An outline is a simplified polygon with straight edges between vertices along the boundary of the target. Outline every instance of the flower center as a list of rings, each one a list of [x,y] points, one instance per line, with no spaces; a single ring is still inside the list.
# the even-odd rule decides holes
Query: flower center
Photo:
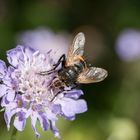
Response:
[[[15,70],[15,74],[18,80],[19,85],[18,90],[18,91],[22,93],[25,98],[29,101],[31,101],[37,103],[43,103],[45,101],[51,101],[54,95],[52,95],[49,88],[49,84],[50,84],[53,78],[52,74],[47,75],[43,76],[37,73],[41,72],[40,67],[25,63],[27,64]]]

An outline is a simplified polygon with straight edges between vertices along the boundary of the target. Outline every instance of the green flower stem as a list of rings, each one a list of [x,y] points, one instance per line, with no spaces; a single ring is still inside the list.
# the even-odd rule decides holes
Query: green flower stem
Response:
[[[11,140],[16,140],[17,129],[13,128],[11,138]]]

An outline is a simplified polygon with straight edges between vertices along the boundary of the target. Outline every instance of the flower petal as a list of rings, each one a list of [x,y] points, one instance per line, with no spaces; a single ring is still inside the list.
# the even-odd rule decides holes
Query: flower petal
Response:
[[[7,52],[7,58],[9,62],[9,63],[15,67],[17,67],[17,66],[19,62],[20,61],[18,60],[23,61],[24,58],[22,50],[23,50],[23,46],[19,45],[17,47],[8,51]]]
[[[7,58],[10,64],[14,66],[15,67],[17,67],[19,65],[19,61],[20,63],[25,61],[31,59],[33,52],[34,54],[34,49],[30,48],[31,47],[26,47],[19,45],[17,47],[8,51],[7,52]]]
[[[39,113],[38,118],[39,119],[41,126],[41,128],[45,131],[48,129],[49,123],[46,116],[45,117],[44,113],[40,114]]]
[[[6,105],[10,103],[9,102],[6,97],[7,96],[3,96],[1,102],[1,106],[3,107],[8,106]]]
[[[28,60],[31,60],[34,52],[36,51],[32,48],[30,47],[24,47],[24,52],[27,57]]]
[[[57,114],[59,114],[61,111],[61,106],[57,104],[54,104],[51,109],[52,111],[52,113]]]
[[[0,84],[0,98],[7,93],[7,86]]]
[[[7,95],[6,94],[7,98],[8,101],[13,101],[15,97],[15,92],[13,91],[9,91]]]
[[[45,111],[46,115],[49,120],[56,121],[57,119],[56,114],[52,112],[51,107],[50,109]]]
[[[7,109],[9,110],[6,109],[4,113],[4,117],[8,130],[10,129],[10,125],[11,117],[17,112],[15,110],[11,110]]]
[[[62,110],[62,112],[63,112],[65,116],[70,117],[75,116],[75,114],[83,113],[83,112],[87,111],[87,105],[85,101],[86,100],[78,99],[80,100],[75,100],[68,98],[62,98],[61,100],[57,101],[61,106]]]
[[[0,78],[3,78],[7,71],[7,69],[6,65],[4,61],[0,60]]]
[[[82,94],[83,96],[83,91],[81,90],[72,90],[65,94],[65,97],[69,98],[78,99]]]
[[[37,138],[41,136],[40,135],[37,131],[36,128],[37,114],[35,113],[36,112],[32,113],[31,118],[31,124],[33,131],[34,131]]]
[[[50,121],[50,128],[55,136],[55,137],[60,138],[61,138],[58,130],[55,125],[55,121]]]
[[[15,115],[18,115],[15,117],[14,124],[15,128],[20,131],[24,131],[23,130],[25,127],[26,122],[25,113],[23,112],[19,112]]]

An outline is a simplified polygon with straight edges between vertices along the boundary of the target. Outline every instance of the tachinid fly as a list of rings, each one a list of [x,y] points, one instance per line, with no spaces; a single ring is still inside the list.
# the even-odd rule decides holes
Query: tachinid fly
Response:
[[[106,70],[101,68],[95,67],[88,67],[86,62],[83,57],[84,51],[85,37],[83,33],[78,33],[74,39],[73,43],[68,52],[67,56],[64,54],[62,55],[56,64],[55,64],[53,69],[49,71],[44,71],[39,73],[40,75],[44,75],[49,74],[56,71],[56,68],[61,64],[62,66],[60,70],[59,68],[57,75],[52,82],[50,86],[50,88],[57,91],[52,100],[61,92],[65,91],[65,89],[70,88],[70,89],[74,88],[77,84],[81,83],[83,84],[99,82],[103,80],[107,77],[108,74]]]

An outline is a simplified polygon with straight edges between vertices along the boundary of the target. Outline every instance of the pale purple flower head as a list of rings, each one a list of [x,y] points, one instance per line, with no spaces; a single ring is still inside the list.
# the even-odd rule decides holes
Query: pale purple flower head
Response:
[[[62,54],[64,54],[68,51],[69,41],[68,42],[69,35],[66,33],[55,33],[49,29],[44,27],[41,27],[34,30],[28,30],[18,35],[17,39],[17,43],[22,45],[27,46],[33,47],[33,48],[38,50],[43,53],[46,52],[48,52],[50,50],[50,46],[51,46],[52,52],[51,54],[53,54],[54,61],[56,61],[60,58]]]
[[[36,129],[36,122],[39,121],[41,125],[41,128],[45,131],[51,129],[54,135],[59,138],[60,136],[58,130],[55,125],[57,120],[57,116],[61,116],[69,120],[74,120],[76,114],[82,113],[87,110],[87,105],[85,100],[78,98],[84,93],[80,90],[72,89],[68,91],[64,91],[59,94],[55,97],[56,94],[54,90],[50,89],[49,85],[57,74],[57,72],[46,75],[40,75],[39,72],[44,71],[48,71],[52,69],[54,62],[50,55],[51,52],[45,53],[41,53],[37,50],[28,47],[20,46],[20,45],[15,48],[7,51],[7,58],[9,62],[10,66],[7,67],[5,63],[0,59],[0,78],[1,82],[0,87],[1,106],[5,109],[4,112],[4,118],[6,122],[8,130],[10,127],[11,118],[14,116],[14,125],[17,130],[23,131],[26,124],[26,119],[30,117],[31,119],[31,126],[37,137],[39,137],[39,134]]]
[[[120,58],[121,59],[124,61],[132,61],[138,58],[140,58],[140,31],[132,29],[127,29],[129,30],[124,30],[123,33],[122,31],[118,37],[116,44],[116,51],[118,55]]]

